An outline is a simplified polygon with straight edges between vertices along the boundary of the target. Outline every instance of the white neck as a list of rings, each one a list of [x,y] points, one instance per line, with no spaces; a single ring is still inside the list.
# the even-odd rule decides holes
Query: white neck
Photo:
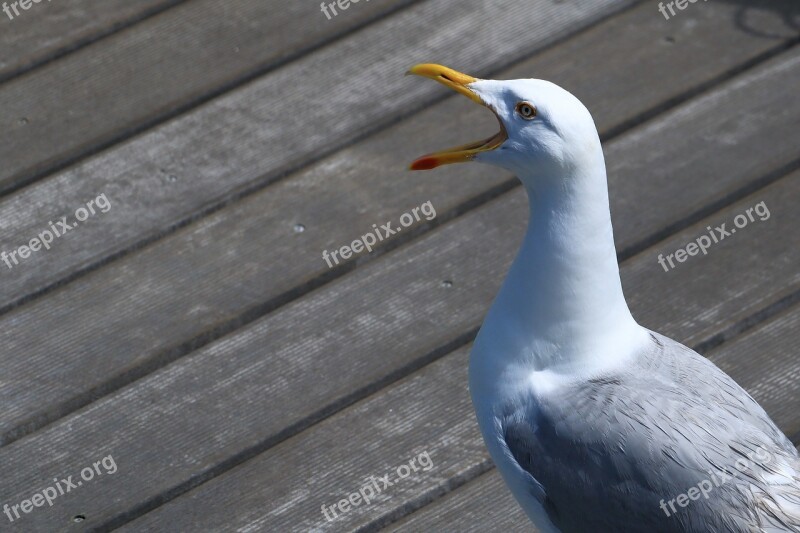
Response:
[[[632,318],[622,291],[610,216],[604,163],[601,150],[592,164],[576,166],[574,175],[561,176],[556,180],[521,177],[528,193],[530,208],[529,226],[520,250],[476,340],[473,358],[486,359],[475,363],[491,374],[516,372],[520,369],[570,374],[590,373],[621,364],[646,342],[646,332]]]

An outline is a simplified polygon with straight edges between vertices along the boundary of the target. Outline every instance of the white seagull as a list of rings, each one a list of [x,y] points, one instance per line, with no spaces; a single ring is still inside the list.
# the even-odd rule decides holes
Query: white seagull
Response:
[[[490,455],[520,505],[541,532],[800,532],[800,460],[796,449],[751,396],[711,362],[680,343],[640,326],[632,317],[622,291],[610,217],[605,164],[599,136],[590,113],[576,97],[550,82],[533,79],[502,81],[477,79],[433,63],[414,66],[409,72],[435,80],[487,107],[497,116],[502,130],[487,140],[424,156],[411,164],[411,170],[425,170],[451,163],[476,160],[515,172],[527,191],[530,207],[529,225],[522,246],[477,336],[470,358],[469,386],[478,422]]]

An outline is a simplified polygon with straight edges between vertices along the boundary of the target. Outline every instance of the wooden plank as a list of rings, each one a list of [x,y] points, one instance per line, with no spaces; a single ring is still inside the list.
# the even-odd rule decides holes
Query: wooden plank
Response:
[[[800,344],[800,309],[796,305],[754,329],[733,342],[727,343],[709,352],[708,357],[727,373],[752,379],[753,386],[748,387],[748,391],[761,405],[768,406],[767,412],[796,445],[800,440],[800,368],[800,359],[797,355]]]
[[[235,166],[241,174],[224,167],[236,158],[228,155],[249,145],[248,134],[233,128],[226,131],[233,145],[221,151],[202,148],[219,140],[213,135],[193,139],[189,146],[213,160],[224,159],[211,174],[204,165],[185,166],[186,156],[154,165],[141,161],[141,153],[159,152],[156,140],[141,140],[137,150],[117,151],[96,164],[86,163],[71,173],[41,182],[0,203],[4,229],[0,239],[0,249],[9,250],[38,234],[49,219],[67,214],[105,190],[115,203],[113,216],[75,232],[48,252],[48,260],[37,260],[35,267],[7,270],[0,288],[0,309],[6,309],[32,294],[110,259],[206,208],[219,196],[268,170],[248,171],[254,158],[239,158]],[[745,31],[731,22],[736,15],[735,5],[721,3],[688,13],[688,23],[666,26],[652,15],[652,7],[644,4],[497,75],[500,77],[541,76],[563,84],[581,97],[593,111],[601,130],[607,133],[659,109],[679,95],[690,92],[785,44],[785,40],[768,40]],[[366,227],[411,205],[429,184],[443,209],[480,195],[504,180],[487,181],[486,172],[478,169],[445,170],[434,180],[419,180],[400,174],[409,160],[432,147],[461,142],[472,135],[481,135],[497,127],[484,111],[452,100],[375,140],[341,151],[301,175],[315,177],[315,188],[349,205],[335,214],[342,227]],[[308,197],[308,206],[293,203],[292,219],[308,220],[307,214],[321,211]],[[783,20],[772,16],[762,29],[775,35],[785,31]],[[307,279],[320,275],[320,263],[307,261],[303,275]],[[336,246],[352,236],[331,234],[329,244]],[[426,83],[392,82],[409,88],[434,87]],[[415,192],[414,197],[398,196],[397,189]],[[611,60],[614,77],[604,74]],[[625,61],[634,49],[637,61]],[[397,179],[402,187],[385,188]],[[287,113],[292,116],[303,113],[301,108]],[[169,134],[179,136],[186,133],[179,129]],[[665,49],[667,36],[675,41]],[[592,75],[601,64],[603,71]],[[661,68],[645,68],[656,63]],[[352,195],[346,189],[361,191]],[[275,255],[285,256],[283,248]],[[389,204],[385,199],[398,197]]]
[[[480,533],[491,530],[513,533],[529,533],[537,531],[509,491],[498,471],[495,468],[426,507],[410,515],[401,521],[386,528],[387,531],[395,532],[416,531],[443,531],[442,526],[464,533]]]
[[[571,88],[592,108],[602,131],[609,132],[643,114],[651,113],[675,97],[743,65],[778,45],[743,32],[728,22],[733,15],[727,4],[709,6],[710,16],[672,31],[674,53],[664,55],[664,31],[645,4],[499,75],[526,76],[533,72]],[[190,186],[168,181],[171,174],[150,167],[146,184],[121,173],[109,178],[109,165],[85,168],[66,178],[48,180],[0,203],[5,230],[0,237],[0,250],[12,250],[41,231],[44,222],[68,213],[105,190],[115,203],[113,217],[106,217],[102,224],[89,224],[47,252],[49,261],[38,259],[34,268],[7,270],[0,291],[0,309],[6,309],[26,297],[86,269],[90,269],[140,242],[143,237],[171,225],[203,204]],[[391,129],[388,135],[337,154],[300,175],[315,176],[315,184],[327,179],[337,200],[351,204],[365,196],[345,193],[345,188],[374,191],[381,202],[366,201],[335,214],[342,226],[364,227],[408,206],[407,194],[388,205],[384,198],[397,196],[397,190],[384,190],[389,182],[398,179],[407,161],[424,149],[464,141],[461,129],[472,130],[477,124],[491,130],[496,127],[483,110],[463,106],[464,102],[453,100],[414,120],[408,127]],[[447,192],[437,205],[456,205],[480,195],[503,180],[499,178],[488,183],[485,172],[471,169],[443,172],[433,185],[441,184],[432,193]],[[626,62],[614,68],[616,84],[597,86],[596,77],[587,76],[583,68],[568,69],[575,61],[582,67],[605,64],[605,58],[625,57],[624,47],[650,53],[638,63]],[[402,177],[400,191],[420,191],[432,181]],[[290,218],[305,219],[305,212],[319,212],[319,206],[294,205]],[[321,275],[318,262],[308,262],[303,276],[308,279]],[[664,68],[643,70],[637,65],[657,62]],[[331,235],[330,244],[336,245],[351,235]],[[459,127],[441,129],[444,117]],[[693,49],[699,38],[704,44],[702,54]],[[364,178],[349,184],[360,175],[373,179],[365,188]],[[387,206],[391,209],[365,209],[365,205]],[[219,195],[225,183],[214,181]],[[454,184],[458,184],[459,196],[451,194]],[[778,32],[782,29],[777,21],[771,31]],[[678,69],[686,71],[684,76],[673,76]],[[620,111],[619,101],[630,103]],[[642,84],[651,88],[645,92],[638,89]],[[120,172],[135,165],[129,161]],[[629,82],[637,77],[640,85]],[[203,170],[193,169],[195,176]],[[236,178],[226,175],[228,182]]]
[[[481,189],[486,169],[465,167],[462,174],[442,174],[442,182],[428,175],[408,177],[397,163],[395,175],[365,170],[376,161],[374,153],[362,166],[339,166],[323,161],[295,180],[286,180],[163,241],[11,313],[0,321],[10,348],[2,370],[18,377],[6,388],[7,408],[0,417],[3,442],[20,436],[108,392],[273,309],[326,276],[327,267],[320,253],[352,241],[375,223],[398,218],[400,212],[431,199],[443,219],[453,216],[468,199],[455,192],[473,194]],[[800,109],[789,105],[800,70],[789,68],[800,61],[800,51],[790,51],[760,68],[660,119],[647,137],[636,131],[609,146],[612,182],[623,184],[613,198],[618,241],[622,249],[648,237],[645,217],[664,228],[723,196],[732,188],[748,186],[795,155],[786,140],[800,114]],[[701,190],[690,186],[706,175],[707,160],[687,156],[699,142],[715,147],[704,135],[715,127],[724,128],[734,113],[744,122],[733,134],[740,146],[752,145],[757,152],[721,150],[726,174],[712,180]],[[380,135],[358,150],[376,149],[376,154],[389,154],[396,138],[426,137],[433,144],[435,135],[420,127],[436,120],[447,125],[446,107],[424,115],[426,122],[406,125]],[[658,151],[662,167],[645,173],[637,160],[650,158]],[[654,196],[649,187],[656,186],[670,202],[658,198],[651,204],[635,204],[637,196]],[[770,133],[758,129],[760,114],[777,114]],[[59,378],[48,381],[32,368],[46,369]],[[110,229],[100,223],[83,226],[75,234],[97,228]],[[472,316],[462,332],[476,325],[481,313]],[[399,201],[386,207],[384,199],[396,193]],[[353,188],[341,188],[341,177],[352,179]],[[117,204],[101,220],[115,220]],[[306,224],[305,233],[292,232],[296,223]],[[522,227],[525,220],[517,219],[511,225]],[[686,190],[698,191],[688,201]],[[52,353],[63,354],[54,363]],[[666,179],[676,168],[674,179]],[[406,188],[410,180],[418,185]]]
[[[227,4],[212,0],[197,0],[180,5],[131,29],[119,33],[0,87],[0,107],[12,116],[26,119],[24,124],[17,124],[13,136],[0,146],[0,160],[5,161],[0,173],[0,192],[11,189],[131,135],[278,66],[382,15],[412,4],[417,0],[392,0],[364,4],[328,21],[320,11],[318,3],[248,0]],[[226,110],[232,123],[242,120],[238,107]],[[207,122],[201,129],[214,129],[214,122]]]
[[[196,531],[199,525],[210,531],[354,531],[377,522],[424,505],[448,490],[448,486],[460,478],[471,478],[490,467],[491,463],[474,419],[467,389],[467,364],[470,344],[405,379],[283,443],[185,497],[123,527],[119,531]],[[388,474],[393,486],[382,490],[370,504],[356,507],[331,522],[326,521],[321,506],[334,504],[361,488],[372,475],[378,478]],[[395,469],[426,452],[430,462],[422,456],[420,466],[433,465],[426,471],[421,469],[400,480]],[[191,500],[201,505],[207,503],[216,510],[227,503],[228,513],[214,513],[192,507]],[[227,495],[223,491],[235,486],[245,490]],[[190,514],[182,516],[176,510],[186,511],[191,506]],[[259,479],[261,486],[252,483]]]
[[[484,3],[464,4],[455,0],[434,0],[411,8],[269,74],[190,113],[0,202],[4,229],[0,249],[14,249],[38,234],[50,219],[67,214],[104,191],[114,203],[113,215],[70,235],[32,268],[8,270],[0,291],[0,310],[21,300],[150,241],[182,224],[283,175],[287,170],[344,145],[368,131],[394,121],[446,94],[442,87],[401,77],[407,66],[441,49],[439,60],[486,70],[530,52],[630,2],[626,0],[588,0],[559,4],[543,0],[526,6],[510,0],[494,9]],[[12,116],[32,116],[56,101],[71,113],[52,113],[46,119],[31,120],[23,129],[44,128],[36,133],[18,133],[0,148],[1,173],[19,174],[21,168],[53,159],[49,146],[61,150],[76,142],[89,146],[85,133],[97,132],[96,123],[115,129],[154,105],[161,106],[196,81],[218,79],[228,70],[187,60],[180,65],[150,66],[153,76],[125,82],[125,73],[115,68],[99,77],[74,75],[88,83],[108,84],[63,95],[51,76],[37,81],[45,91],[58,91],[58,97],[15,85],[0,96],[0,106]],[[199,41],[179,48],[180,54],[164,54],[162,61],[181,61],[198,49],[203,26],[186,34],[176,28],[198,26],[202,11],[183,11],[203,2],[198,0],[150,21],[163,28],[165,46],[175,44],[174,39],[194,37]],[[118,36],[135,56],[125,61],[142,71],[150,62],[154,39],[135,32]],[[295,9],[308,9],[309,3],[282,3],[280,9],[269,11],[274,2],[243,2],[270,20],[285,10],[293,24],[315,24],[322,13],[292,18]],[[232,53],[236,46],[257,58],[256,49],[268,49],[256,35],[237,27],[235,40],[217,54]],[[93,69],[112,60],[102,59],[117,49],[105,43],[101,52],[85,49]],[[386,1],[361,4],[341,22],[350,28],[349,16],[388,5]],[[476,25],[467,47],[452,45],[462,38],[460,29]],[[229,68],[241,72],[248,61],[239,55]],[[308,105],[319,97],[319,87],[325,87],[325,106]],[[509,30],[501,40],[499,28],[515,19]],[[492,24],[477,24],[490,9]],[[239,17],[225,17],[227,26],[241,22]],[[71,63],[60,62],[52,67],[70,70]],[[404,43],[404,54],[396,54],[397,43]],[[205,50],[210,60],[225,61]],[[128,40],[147,39],[140,46]],[[260,24],[255,13],[244,13]],[[122,90],[136,93],[121,98]],[[301,79],[301,91],[294,88]]]
[[[193,531],[203,526],[220,531],[341,531],[372,530],[426,503],[464,476],[484,471],[488,462],[466,389],[468,358],[463,348],[401,382],[304,432],[190,493],[127,525],[122,531],[149,531],[161,528],[178,531]],[[797,381],[788,392],[773,385],[788,373],[795,378],[800,370],[800,362],[796,357],[796,347],[800,341],[800,306],[766,324],[753,333],[714,352],[711,359],[727,362],[735,379],[750,392],[771,390],[770,396],[755,396],[768,412],[792,409],[791,425],[800,422],[800,400]],[[498,478],[485,475],[475,481],[483,486],[478,492],[472,487],[433,504],[391,531],[530,531],[530,523],[516,507],[514,500]],[[333,505],[361,487],[369,475],[382,476],[425,450],[436,468],[399,481],[378,501],[368,506],[356,507],[329,523],[321,511],[322,505]],[[750,372],[754,366],[753,347],[759,355],[768,351],[772,373]],[[741,353],[747,353],[750,361],[734,361]],[[777,336],[784,337],[777,344],[773,342]]]
[[[115,488],[87,486],[73,498],[74,508],[31,516],[29,524],[45,530],[75,509],[91,509],[89,526],[124,522],[266,450],[369,393],[439,357],[472,336],[512,256],[527,204],[520,191],[512,191],[409,245],[388,255],[263,319],[39,431],[0,450],[0,463],[18,465],[2,482],[1,501],[18,501],[41,478],[41,472],[71,471],[90,460],[112,452],[119,463],[132,466],[115,474]],[[666,275],[655,262],[656,249],[647,250],[624,265],[623,278],[637,317],[654,308],[663,319],[653,327],[680,339],[690,338],[698,328],[711,328],[709,319],[686,320],[685,309],[695,309],[694,301],[701,293],[712,301],[718,326],[727,326],[727,316],[744,309],[753,312],[782,287],[800,288],[800,275],[795,267],[800,247],[789,247],[780,239],[800,223],[800,212],[794,208],[800,198],[797,172],[675,236],[665,245],[681,245],[707,225],[731,218],[756,202],[765,201],[775,216],[767,223],[755,224],[733,239],[722,241],[709,254]],[[287,467],[281,485],[261,480],[263,486],[288,487],[290,474],[298,477],[291,482],[308,484],[301,471]],[[714,283],[700,291],[697,286],[698,270],[715,273]],[[660,285],[649,286],[635,274],[648,266]],[[63,379],[53,367],[35,369],[44,381]],[[386,424],[387,431],[406,431],[407,425]],[[741,284],[734,298],[727,292],[728,285]],[[259,509],[274,498],[259,494]],[[115,357],[115,346],[104,349],[103,357]],[[745,276],[752,267],[755,263],[759,279]],[[474,240],[474,228],[482,228],[480,241]],[[92,370],[104,372],[100,357]],[[681,331],[673,331],[673,324],[687,322]],[[442,287],[441,279],[453,280],[452,287]],[[250,516],[241,508],[236,516]],[[252,462],[238,471],[253,468]]]
[[[243,184],[237,179],[254,179],[278,159],[287,157],[296,147],[286,145],[283,149],[273,143],[274,155],[264,154],[264,146],[270,146],[269,138],[284,139],[293,136],[277,120],[276,116],[268,129],[259,121],[253,106],[258,107],[263,116],[270,116],[283,108],[273,103],[275,93],[270,91],[283,80],[285,86],[294,84],[292,73],[297,74],[298,69],[306,69],[309,86],[322,85],[327,81],[332,91],[332,107],[339,100],[352,109],[360,104],[352,101],[352,84],[347,80],[359,78],[361,85],[384,79],[394,92],[405,95],[400,100],[417,97],[423,101],[435,99],[441,89],[431,84],[415,84],[419,89],[404,91],[394,78],[404,69],[395,64],[378,64],[368,77],[353,76],[358,67],[359,54],[378,54],[389,45],[387,39],[393,35],[404,41],[419,38],[414,45],[409,45],[410,53],[421,53],[439,43],[443,46],[457,38],[457,28],[474,23],[474,14],[463,9],[461,18],[452,19],[451,12],[456,0],[443,0],[409,9],[398,14],[390,20],[381,21],[354,36],[352,40],[340,41],[223,98],[165,127],[174,129],[166,132],[163,128],[102,157],[96,158],[72,172],[65,173],[50,182],[55,188],[42,195],[43,190],[33,187],[24,191],[3,203],[0,212],[12,219],[19,217],[27,219],[20,232],[4,232],[3,237],[14,235],[2,244],[2,248],[11,250],[19,246],[19,235],[25,235],[24,242],[41,232],[42,220],[57,220],[60,213],[51,211],[53,199],[69,195],[82,200],[69,208],[73,210],[98,194],[105,193],[112,204],[112,210],[102,218],[94,218],[67,236],[75,239],[75,245],[81,248],[71,248],[72,258],[65,262],[55,253],[57,246],[39,256],[41,268],[62,273],[73,272],[87,266],[96,244],[116,243],[118,250],[138,242],[142,235],[147,233],[158,235],[169,221],[181,220],[198,208],[207,206],[209,189],[204,189],[195,178],[204,176],[205,183],[213,189],[213,195],[221,195]],[[270,302],[281,297],[287,285],[270,287],[270,278],[263,276],[263,269],[259,267],[258,279],[253,278],[256,290],[248,290],[251,296],[258,296],[258,300],[243,300],[238,296],[228,302],[233,306],[226,310],[226,304],[205,300],[209,305],[195,301],[189,314],[198,313],[197,320],[185,321],[190,330],[175,330],[162,339],[167,342],[156,349],[159,355],[148,349],[145,358],[129,359],[106,374],[96,373],[78,389],[62,389],[58,394],[61,405],[54,409],[41,403],[34,413],[24,408],[15,411],[26,419],[20,426],[35,427],[84,403],[90,398],[102,393],[94,379],[100,377],[111,382],[130,379],[130,372],[144,360],[152,364],[175,357],[174,349],[180,354],[187,352],[197,334],[213,334],[215,327],[240,319],[241,313],[265,301]],[[473,36],[475,44],[453,54],[454,61],[460,57],[481,56],[478,64],[488,65],[491,59],[496,60],[507,52],[513,57],[515,47],[536,47],[546,44],[566,31],[577,28],[606,13],[612,7],[625,4],[616,0],[609,3],[595,0],[584,1],[564,6],[556,6],[542,0],[541,19],[525,29],[518,27],[514,30],[525,34],[515,45],[491,46],[498,33],[492,25],[480,27]],[[229,113],[241,105],[245,115],[237,114],[239,122],[235,127],[233,123],[225,131],[236,132],[237,140],[229,147],[226,140],[220,140],[216,126],[212,131],[198,130],[197,124],[215,117],[224,122],[230,120]],[[287,225],[285,220],[279,220],[277,224],[264,227],[282,227],[285,232],[270,233],[258,228],[255,235],[277,237],[278,243],[287,237],[296,243],[297,237],[291,231],[294,222]],[[136,326],[124,329],[141,340],[152,339],[154,332],[141,335],[143,328],[157,327],[165,315],[151,322],[149,318]],[[170,170],[175,161],[193,165],[190,179],[179,171],[177,182],[169,182],[167,174],[158,169]],[[103,296],[96,293],[100,300],[81,307],[86,312],[96,311],[109,318],[108,293]],[[369,119],[382,112],[372,108],[368,113],[354,113],[354,118],[342,127],[353,128],[352,134]],[[173,286],[165,292],[146,290],[136,298],[127,300],[124,306],[128,308],[137,300],[144,304],[145,294],[165,296],[169,299],[180,290]],[[296,107],[289,115],[306,107],[310,99],[298,94],[291,97],[287,108]],[[19,264],[18,268],[5,272],[25,277],[31,275],[38,276],[42,273]],[[102,342],[93,347],[85,346],[79,350],[91,358],[102,358],[96,350],[104,351]],[[275,265],[275,272],[283,272],[275,262],[292,257],[281,251],[262,264]],[[398,114],[413,106],[392,102],[390,108],[382,109],[388,114]],[[203,151],[201,137],[208,143],[225,145],[211,147],[216,163],[209,162],[209,152]],[[241,273],[240,260],[226,252],[222,255],[238,263],[229,273]],[[194,292],[197,297],[195,281],[200,277],[191,278],[181,274],[183,281],[193,280],[187,294]],[[64,337],[76,339],[88,323],[84,321],[80,327]],[[127,165],[142,159],[143,153],[147,156],[144,165],[132,170]],[[311,271],[318,274],[323,267],[315,257]],[[135,277],[141,282],[154,279],[140,271]],[[157,318],[150,313],[162,304],[153,305],[146,303],[148,317]],[[302,151],[317,147],[312,140],[298,149]],[[297,202],[282,198],[278,203],[284,207],[290,203],[298,206]],[[486,45],[496,56],[477,50],[480,45]],[[249,153],[249,162],[236,155],[243,150]],[[454,24],[450,32],[440,32],[440,26]],[[237,290],[245,286],[237,281],[227,288]],[[96,188],[100,183],[85,176],[100,177],[104,188]],[[228,212],[215,219],[214,225],[232,214]],[[119,343],[119,348],[128,356],[134,353]],[[521,7],[517,5],[504,16],[510,17]],[[248,233],[237,232],[242,239],[254,237]],[[393,96],[392,92],[373,97],[382,99]],[[532,36],[526,35],[531,28],[541,28]],[[481,4],[477,14],[489,8]],[[156,161],[160,157],[168,159],[170,163]],[[275,210],[275,214],[285,216],[286,212]],[[316,244],[310,244],[305,251],[316,248]],[[324,120],[335,121],[335,114]],[[410,34],[404,27],[414,27]],[[53,337],[58,347],[64,345]],[[509,21],[501,17],[498,24]],[[43,349],[50,341],[38,345]],[[301,139],[298,129],[295,140]],[[268,191],[259,200],[269,197]],[[216,288],[223,288],[227,284],[221,283]],[[191,134],[181,136],[182,130]],[[2,291],[10,285],[3,283]],[[85,292],[85,286],[76,290]],[[259,213],[265,214],[262,208],[258,208]],[[36,188],[38,193],[28,194]],[[307,276],[308,270],[299,274]],[[521,48],[526,54],[529,48]],[[70,242],[66,236],[62,242]],[[41,321],[35,328],[41,329]],[[23,328],[15,328],[20,334]]]
[[[726,343],[709,353],[708,357],[746,388],[757,401],[762,404],[779,427],[797,444],[800,439],[800,362],[795,355],[800,344],[800,306],[794,306],[731,342]],[[492,470],[386,530],[391,532],[420,531],[442,531],[448,529],[466,532],[499,531],[531,531],[530,526],[526,516],[513,498],[496,470]]]
[[[0,82],[54,59],[168,9],[185,0],[141,0],[133,3],[128,0],[85,0],[80,2],[59,2],[38,6],[32,5],[28,12],[18,7],[19,16],[15,15],[10,2],[6,2],[9,6],[10,15],[0,11],[0,24],[3,28],[0,34]]]

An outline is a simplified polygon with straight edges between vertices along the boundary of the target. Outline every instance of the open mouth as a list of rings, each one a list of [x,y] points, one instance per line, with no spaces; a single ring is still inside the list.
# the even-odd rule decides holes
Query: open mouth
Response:
[[[415,160],[410,166],[410,170],[429,170],[442,165],[470,161],[479,153],[494,150],[505,142],[508,137],[505,129],[498,116],[498,121],[500,125],[500,131],[494,135],[484,140],[474,142],[425,155]],[[408,73],[432,79],[466,96],[475,102],[480,104],[489,109],[497,116],[494,110],[485,104],[482,100],[468,85],[477,81],[478,79],[437,64],[420,64],[411,68]]]

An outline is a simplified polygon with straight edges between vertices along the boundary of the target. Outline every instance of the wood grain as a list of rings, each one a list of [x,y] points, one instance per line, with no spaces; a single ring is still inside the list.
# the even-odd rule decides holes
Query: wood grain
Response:
[[[148,248],[5,316],[0,322],[5,331],[9,355],[3,363],[4,371],[18,377],[0,392],[8,406],[0,418],[3,440],[8,441],[180,356],[201,345],[256,318],[293,297],[293,291],[327,270],[321,251],[340,246],[370,230],[370,224],[399,218],[401,213],[430,199],[443,216],[467,199],[447,200],[455,183],[440,184],[429,175],[390,179],[379,173],[348,173],[366,186],[338,190],[339,184],[327,178],[345,170],[320,164],[298,181],[288,180],[245,200],[236,209],[224,210]],[[792,50],[712,92],[611,143],[607,149],[617,244],[622,250],[700,211],[736,189],[752,186],[796,155],[788,139],[800,112],[789,106],[800,70],[792,67],[800,61],[800,50]],[[401,192],[407,180],[418,180],[420,189],[405,192],[403,204],[364,214],[363,205],[380,206],[389,192]],[[702,144],[725,161],[698,157],[693,147]],[[479,184],[485,169],[464,168]],[[511,257],[516,240],[506,240],[503,257]],[[735,147],[746,145],[758,150],[758,159]],[[121,208],[115,204],[102,221],[113,220]],[[743,123],[732,132],[729,124],[733,114]],[[507,222],[513,227],[523,227],[524,215]],[[308,229],[299,235],[292,229],[300,222]],[[415,135],[411,124],[397,134]],[[466,329],[477,326],[478,315],[474,315]],[[720,174],[708,179],[710,164]],[[765,117],[775,117],[764,132]],[[385,143],[389,137],[377,136],[376,142]],[[721,130],[730,132],[721,137],[712,133]],[[54,349],[63,356],[53,362]],[[112,204],[118,196],[108,191]],[[89,231],[89,224],[76,231]]]
[[[732,20],[737,11],[726,4],[716,3],[688,13],[687,23],[667,27],[652,15],[652,6],[643,4],[495,75],[502,78],[535,76],[555,80],[579,96],[591,109],[601,131],[607,134],[660,110],[678,97],[705,86],[785,44],[787,39],[765,39],[739,29]],[[71,212],[96,195],[106,191],[114,202],[114,214],[99,224],[89,224],[49,251],[47,260],[33,259],[28,267],[4,271],[4,283],[0,285],[0,309],[5,309],[66,279],[70,279],[152,239],[214,203],[214,199],[243,185],[235,171],[218,168],[211,181],[196,182],[206,170],[202,167],[186,167],[186,172],[181,171],[185,158],[152,167],[140,156],[159,149],[142,140],[137,150],[112,153],[94,165],[87,162],[70,173],[62,173],[23,190],[0,203],[0,216],[5,229],[0,238],[0,250],[14,248],[39,233],[48,220]],[[485,170],[464,168],[441,171],[434,180],[413,178],[402,171],[410,160],[432,148],[463,143],[466,137],[483,136],[497,127],[490,115],[456,97],[430,111],[410,119],[410,126],[390,128],[387,133],[337,153],[300,174],[316,177],[315,183],[329,181],[333,201],[346,202],[352,208],[335,213],[346,234],[330,234],[329,245],[336,246],[353,237],[348,224],[359,230],[409,207],[421,197],[436,197],[436,205],[451,206],[477,197],[504,180],[499,177],[489,182]],[[192,141],[195,151],[216,154],[230,164],[230,149],[216,153],[217,137],[207,135]],[[293,207],[291,219],[304,221],[320,209],[311,196],[306,205],[286,199]],[[789,33],[782,18],[770,15],[762,24],[763,30],[778,35]],[[238,145],[246,145],[246,136],[235,127],[224,132]],[[439,95],[447,93],[418,79],[407,87],[427,88]],[[251,180],[256,179],[242,159],[235,166]],[[607,76],[605,66],[610,60],[614,76]],[[317,270],[304,273],[309,278],[322,272]],[[144,170],[125,175],[142,164]],[[306,268],[319,267],[316,262],[308,262]],[[126,160],[120,167],[114,163],[116,159]],[[625,61],[634,52],[636,61]],[[592,74],[600,64],[602,72]]]
[[[480,533],[491,530],[515,533],[529,533],[537,531],[509,491],[498,471],[493,469],[424,508],[397,523],[387,527],[386,531],[397,532],[432,531],[443,531],[449,528],[465,533]]]
[[[76,160],[147,126],[145,115],[161,121],[206,91],[236,89],[2,200],[0,251],[17,246],[41,230],[41,225],[104,192],[113,208],[60,241],[61,246],[8,273],[0,290],[4,351],[0,363],[0,461],[11,467],[0,483],[2,502],[20,502],[50,478],[71,474],[111,453],[119,464],[118,473],[87,484],[51,509],[24,516],[16,530],[75,531],[124,525],[126,530],[293,530],[354,528],[372,530],[405,516],[492,468],[474,426],[466,391],[466,352],[518,244],[527,211],[524,195],[508,176],[470,165],[413,177],[398,170],[412,157],[440,145],[460,143],[477,124],[496,127],[482,110],[454,97],[430,107],[446,93],[434,84],[394,79],[410,63],[433,60],[503,77],[541,75],[569,87],[592,108],[606,137],[615,230],[623,257],[623,281],[634,315],[644,324],[693,345],[719,346],[709,355],[756,394],[788,434],[800,435],[794,360],[797,307],[777,312],[798,299],[800,165],[795,143],[800,54],[791,16],[798,4],[720,0],[666,25],[645,2],[614,15],[633,2],[591,0],[530,6],[437,0],[360,5],[331,26],[314,27],[320,19],[266,19],[265,7],[248,1],[214,32],[210,1],[194,0],[103,40],[148,76],[174,75],[165,88],[127,82],[131,74],[91,45],[0,86],[0,92],[49,74],[43,103],[57,97],[61,79],[87,89],[63,109],[47,108],[53,123],[29,122],[38,156],[10,153],[21,172],[8,185]],[[336,270],[329,272],[320,255],[430,199],[439,215]],[[404,481],[377,501],[329,525],[319,510],[362,486],[365,477],[390,471],[427,449],[436,468]],[[763,200],[773,213],[667,273],[657,260]],[[153,36],[162,34],[168,43],[219,43],[218,50],[182,49],[171,55]],[[268,24],[279,43],[307,43],[266,51],[257,48]],[[85,81],[74,74],[107,60],[113,71]],[[490,472],[452,495],[479,494]],[[231,57],[228,44],[246,40],[247,57]],[[64,118],[79,109],[97,116]],[[180,62],[196,58],[197,73]],[[113,103],[123,93],[133,102]]]
[[[185,0],[140,0],[134,3],[127,0],[86,0],[79,2],[61,2],[33,5],[26,11],[18,7],[19,15],[10,20],[4,12],[0,13],[0,82],[96,41],[179,4]]]
[[[113,215],[74,234],[31,268],[9,270],[0,290],[0,309],[148,242],[214,209],[395,121],[447,94],[439,85],[401,76],[414,63],[437,56],[437,60],[483,72],[518,59],[632,2],[628,0],[585,0],[556,4],[548,0],[539,0],[529,5],[509,0],[490,6],[478,0],[430,0],[410,7],[270,72],[181,116],[64,171],[1,202],[3,232],[0,249],[15,248],[39,233],[48,220],[65,215],[104,191],[114,203]],[[323,41],[392,6],[406,5],[407,0],[360,3],[344,16],[327,22],[315,3],[248,0],[217,12],[218,1],[198,0],[171,10],[134,32],[125,32],[35,73],[0,87],[0,109],[15,117],[29,117],[26,125],[13,124],[7,142],[0,144],[0,188],[82,152],[161,113],[168,112],[211,87],[219,87],[257,64],[275,65],[306,43]],[[124,56],[126,68],[109,68]],[[210,50],[203,44],[213,37],[218,46]],[[469,38],[462,46],[463,30],[469,28]],[[475,24],[485,15],[492,23]]]
[[[263,319],[133,384],[30,436],[0,449],[0,462],[20,466],[4,478],[2,501],[17,501],[36,481],[40,471],[72,470],[94,457],[110,453],[121,463],[135,465],[114,475],[115,490],[92,485],[76,495],[68,512],[90,508],[91,524],[122,522],[216,476],[276,445],[285,450],[287,439],[321,419],[431,361],[472,337],[514,252],[526,206],[520,191],[512,191],[417,241],[384,257]],[[782,180],[665,241],[667,247],[686,242],[709,223],[736,215],[757,201],[766,201],[775,217],[717,245],[712,252],[665,274],[655,261],[655,249],[646,250],[623,265],[623,281],[635,316],[640,317],[655,309],[662,320],[645,324],[684,341],[713,321],[726,326],[728,315],[757,307],[784,287],[800,287],[796,265],[799,247],[787,248],[779,238],[800,222],[800,212],[793,208],[800,197],[798,173]],[[307,485],[305,478],[287,466],[280,485],[260,477],[261,491],[288,486],[289,479]],[[29,524],[46,529],[63,515],[43,513],[30,517]],[[706,302],[701,314],[714,302],[711,318],[687,314],[700,307],[697,301]],[[741,273],[752,272],[754,263],[762,283],[742,282]],[[714,283],[698,281],[698,271],[714,273]],[[734,298],[726,290],[733,283],[741,284]],[[479,242],[474,239],[474,228],[484,228]],[[199,489],[203,493],[222,481],[216,480]],[[271,498],[261,494],[259,512]],[[747,256],[735,271],[725,268]],[[217,502],[203,500],[202,508],[211,509]],[[304,460],[325,460],[320,455],[311,453]],[[329,439],[331,448],[342,448],[341,441]],[[256,472],[250,462],[238,470]],[[37,468],[24,467],[35,456]],[[167,506],[162,508],[174,520],[179,520]],[[442,287],[442,279],[452,280],[452,287]],[[245,495],[246,490],[230,490],[229,494]],[[387,424],[387,430],[398,430],[397,424]],[[250,516],[241,508],[237,516]],[[113,348],[103,355],[113,358]],[[196,493],[185,497],[196,502]],[[676,323],[686,324],[675,332]]]
[[[381,15],[412,4],[415,0],[392,0],[361,4],[343,16],[328,21],[320,11],[318,3],[247,0],[231,3],[221,3],[215,0],[199,0],[184,3],[127,31],[121,32],[0,87],[0,107],[13,116],[26,118],[27,122],[16,126],[12,137],[0,146],[0,157],[5,163],[0,171],[0,192],[16,187],[110,145],[266,72],[333,40]],[[280,87],[269,87],[258,96],[263,101],[272,103]],[[232,130],[245,111],[224,110]],[[212,121],[183,132],[196,135],[216,128]],[[214,139],[213,143],[199,149],[207,157],[221,141]]]

